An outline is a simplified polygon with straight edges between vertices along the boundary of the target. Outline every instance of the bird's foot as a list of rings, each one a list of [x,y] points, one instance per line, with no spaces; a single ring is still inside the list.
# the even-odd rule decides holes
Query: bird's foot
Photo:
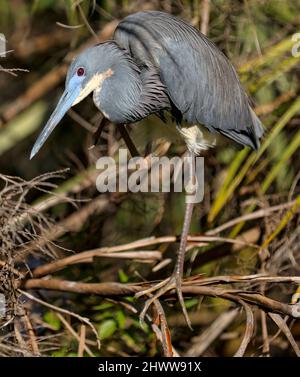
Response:
[[[135,297],[140,297],[145,295],[147,296],[151,296],[146,302],[144,308],[140,314],[140,318],[141,326],[144,322],[144,319],[149,307],[153,304],[155,300],[159,298],[166,293],[172,290],[176,290],[180,305],[186,322],[189,328],[192,330],[191,323],[186,309],[184,301],[181,287],[182,281],[181,275],[177,273],[173,273],[171,277],[147,289],[140,292],[136,293]],[[152,295],[155,291],[156,293]]]

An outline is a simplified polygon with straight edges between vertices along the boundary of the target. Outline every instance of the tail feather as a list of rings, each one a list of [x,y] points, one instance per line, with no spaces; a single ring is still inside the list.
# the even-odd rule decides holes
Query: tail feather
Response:
[[[250,108],[250,111],[253,122],[253,135],[252,133],[253,139],[252,137],[255,148],[254,149],[258,150],[260,146],[260,141],[263,136],[264,132],[264,129],[262,124],[257,116],[254,111]]]
[[[260,146],[260,141],[263,135],[264,131],[263,125],[258,118],[253,110],[249,107],[252,122],[253,123],[245,127],[238,129],[217,129],[217,131],[228,138],[233,140],[238,143],[244,146],[248,146],[254,150],[258,150]]]

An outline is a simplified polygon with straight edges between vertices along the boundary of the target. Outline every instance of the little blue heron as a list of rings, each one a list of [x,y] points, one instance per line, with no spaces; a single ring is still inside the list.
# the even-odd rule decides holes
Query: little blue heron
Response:
[[[70,107],[80,102],[92,92],[95,105],[103,115],[104,123],[109,121],[117,125],[124,134],[124,125],[137,122],[153,113],[164,120],[164,112],[170,113],[191,155],[196,157],[211,144],[206,140],[202,131],[202,125],[211,133],[219,133],[240,144],[258,150],[263,132],[262,125],[249,104],[249,100],[239,81],[236,71],[222,52],[207,38],[194,27],[182,20],[172,15],[156,11],[147,11],[130,15],[120,22],[115,31],[113,40],[102,43],[86,49],[76,57],[70,66],[66,77],[65,90],[55,109],[32,149],[31,158],[37,153],[48,137]],[[190,321],[185,307],[181,288],[186,246],[193,208],[193,203],[187,203],[183,227],[175,269],[171,277],[137,295],[150,295],[141,314],[141,320],[155,299],[170,290],[175,289],[187,323],[190,327]]]

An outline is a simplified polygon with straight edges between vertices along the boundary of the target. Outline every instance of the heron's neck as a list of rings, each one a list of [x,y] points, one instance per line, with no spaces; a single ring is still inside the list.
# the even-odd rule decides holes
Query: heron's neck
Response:
[[[111,75],[104,80],[101,86],[94,91],[93,99],[95,104],[105,117],[115,123],[130,123],[138,121],[136,111],[138,108],[142,91],[142,82],[139,69],[131,59],[121,58],[111,69]]]

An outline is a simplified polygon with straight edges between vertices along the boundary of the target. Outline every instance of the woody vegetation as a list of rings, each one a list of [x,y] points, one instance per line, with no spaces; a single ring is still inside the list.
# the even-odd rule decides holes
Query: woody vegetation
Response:
[[[0,30],[7,37],[6,54],[0,60],[0,356],[172,356],[300,356],[300,277],[299,273],[300,253],[300,159],[299,70],[300,48],[296,33],[300,33],[300,0],[256,0],[239,2],[234,0],[148,1],[139,0],[125,1],[59,1],[49,0],[29,1],[1,0]],[[194,332],[188,331],[174,292],[155,301],[143,327],[138,321],[144,298],[133,298],[136,293],[171,274],[182,224],[185,193],[98,193],[95,183],[98,173],[95,164],[100,156],[116,157],[124,142],[113,125],[107,125],[96,147],[89,149],[102,116],[88,99],[70,111],[36,159],[29,161],[29,153],[35,139],[61,93],[68,65],[74,55],[84,47],[110,38],[119,20],[130,13],[147,9],[157,9],[172,13],[188,20],[212,39],[234,64],[260,118],[267,128],[259,153],[240,149],[220,137],[217,148],[205,152],[205,197],[195,211],[187,248],[183,292]],[[185,146],[157,138],[150,146],[145,142],[147,135],[142,133],[135,140],[142,155],[184,156]],[[152,118],[144,121],[149,126],[158,120]]]

